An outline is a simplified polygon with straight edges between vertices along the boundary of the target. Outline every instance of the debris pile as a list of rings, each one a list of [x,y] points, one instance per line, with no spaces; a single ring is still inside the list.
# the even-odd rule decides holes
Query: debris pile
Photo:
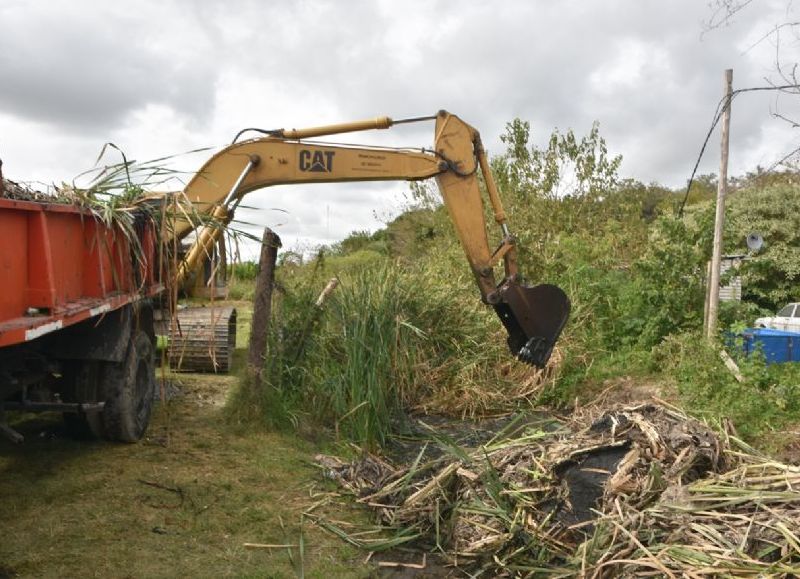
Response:
[[[53,201],[55,196],[38,191],[24,184],[13,181],[0,177],[0,198],[6,198],[24,201]]]
[[[732,437],[720,438],[706,425],[662,406],[647,404],[573,419],[569,429],[504,431],[479,447],[462,448],[439,436],[436,443],[448,451],[435,457],[427,444],[406,466],[395,466],[387,460],[368,454],[350,464],[331,457],[317,457],[326,474],[377,512],[384,527],[406,538],[413,537],[420,548],[441,551],[454,566],[495,576],[525,576],[539,573],[604,577],[643,573],[674,576],[705,570],[711,574],[800,573],[800,468],[779,464],[762,457]]]

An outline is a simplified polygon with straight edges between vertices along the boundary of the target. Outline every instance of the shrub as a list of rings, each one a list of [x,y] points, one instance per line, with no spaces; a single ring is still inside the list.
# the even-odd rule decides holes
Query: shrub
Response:
[[[654,349],[652,361],[655,369],[675,379],[681,401],[695,413],[714,420],[729,419],[740,433],[747,438],[755,437],[769,430],[798,419],[800,408],[798,379],[800,375],[800,364],[766,365],[763,356],[756,355],[747,358],[737,355],[736,343],[730,345],[745,381],[739,382],[725,366],[720,356],[718,346],[713,345],[696,332],[672,335]]]

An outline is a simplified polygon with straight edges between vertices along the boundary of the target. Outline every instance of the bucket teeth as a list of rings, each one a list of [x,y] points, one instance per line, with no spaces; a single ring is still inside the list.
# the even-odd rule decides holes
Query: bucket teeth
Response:
[[[521,348],[517,354],[518,359],[528,364],[540,367],[544,366],[549,358],[553,347],[548,348],[545,340],[540,337],[533,337]]]

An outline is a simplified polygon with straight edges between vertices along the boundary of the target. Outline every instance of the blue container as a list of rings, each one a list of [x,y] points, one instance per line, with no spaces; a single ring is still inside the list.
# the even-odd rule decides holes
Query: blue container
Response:
[[[780,330],[758,328],[760,329],[748,329],[742,332],[744,353],[749,354],[761,348],[765,356],[767,364],[791,362],[800,362],[800,333],[789,332]]]

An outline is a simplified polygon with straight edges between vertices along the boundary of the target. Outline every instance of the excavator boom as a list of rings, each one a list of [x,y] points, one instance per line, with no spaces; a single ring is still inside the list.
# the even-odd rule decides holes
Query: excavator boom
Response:
[[[436,116],[397,121],[384,116],[374,120],[300,130],[269,130],[268,136],[235,143],[213,156],[190,181],[182,194],[197,210],[213,217],[198,234],[195,243],[179,267],[177,278],[180,285],[210,253],[243,196],[252,191],[272,185],[358,181],[413,180],[435,178],[477,283],[483,302],[493,306],[509,334],[508,344],[513,354],[523,361],[541,368],[545,365],[569,315],[570,303],[563,291],[552,285],[529,287],[522,284],[517,265],[516,241],[509,229],[506,216],[478,132],[458,117],[442,110]],[[434,148],[414,150],[327,144],[303,140],[322,136],[372,129],[385,129],[402,122],[415,122],[435,120]],[[483,179],[494,219],[502,232],[498,248],[490,248],[479,174]],[[177,220],[170,234],[179,240],[197,228],[190,220]],[[498,284],[495,269],[502,261],[504,272]]]

